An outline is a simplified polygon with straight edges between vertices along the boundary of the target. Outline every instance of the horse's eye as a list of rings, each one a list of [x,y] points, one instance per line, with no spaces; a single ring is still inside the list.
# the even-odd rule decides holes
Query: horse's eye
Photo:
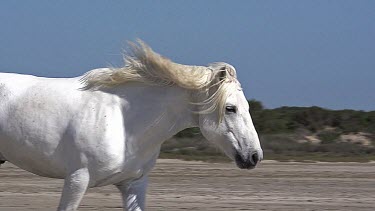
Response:
[[[229,113],[236,113],[237,111],[237,110],[236,106],[226,106],[226,112]]]

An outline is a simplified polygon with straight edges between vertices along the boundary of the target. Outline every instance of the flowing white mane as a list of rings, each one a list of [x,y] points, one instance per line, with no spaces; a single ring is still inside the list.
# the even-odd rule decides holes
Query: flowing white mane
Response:
[[[152,85],[162,85],[167,86],[172,85],[176,85],[186,89],[207,92],[212,88],[216,90],[209,94],[208,98],[201,102],[195,103],[203,108],[197,112],[202,113],[212,112],[219,108],[219,114],[223,113],[224,105],[229,93],[237,89],[239,85],[236,76],[236,72],[233,66],[223,62],[210,64],[208,67],[202,66],[194,66],[178,64],[156,53],[147,45],[143,42],[139,40],[137,44],[131,42],[131,53],[124,56],[125,66],[118,68],[112,68],[104,70],[94,70],[86,73],[82,80],[85,89],[95,90],[105,87],[112,87],[130,82],[139,82]]]

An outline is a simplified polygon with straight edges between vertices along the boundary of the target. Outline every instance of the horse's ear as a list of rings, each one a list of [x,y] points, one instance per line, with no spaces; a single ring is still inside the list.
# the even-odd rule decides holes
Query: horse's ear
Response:
[[[222,67],[221,69],[220,67],[219,76],[219,81],[220,81],[224,80],[227,76],[227,72],[226,67]]]

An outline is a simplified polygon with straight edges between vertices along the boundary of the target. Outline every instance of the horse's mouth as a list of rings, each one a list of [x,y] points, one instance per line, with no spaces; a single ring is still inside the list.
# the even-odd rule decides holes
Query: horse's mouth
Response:
[[[251,154],[251,156],[246,156],[245,160],[244,158],[245,157],[238,153],[236,153],[235,158],[236,165],[241,169],[254,169],[260,161],[259,155],[256,153]]]
[[[247,169],[251,170],[249,169],[253,169],[257,166],[250,163],[239,161],[238,162],[236,158],[236,162],[235,160],[237,167],[239,167],[241,169]]]

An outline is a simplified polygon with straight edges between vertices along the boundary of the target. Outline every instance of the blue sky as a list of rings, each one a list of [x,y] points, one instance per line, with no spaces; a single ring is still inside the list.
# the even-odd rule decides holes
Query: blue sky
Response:
[[[348,109],[375,110],[375,1],[320,0],[308,1],[301,0],[269,1],[223,1],[217,0],[195,1],[98,1],[94,0],[78,1],[27,1],[0,1],[0,71],[20,73],[51,77],[68,77],[77,76],[93,68],[122,64],[121,52],[126,46],[126,41],[140,38],[147,42],[156,51],[180,63],[203,65],[217,61],[225,61],[235,66],[247,97],[260,100],[269,108],[284,106],[319,106],[332,109]]]

